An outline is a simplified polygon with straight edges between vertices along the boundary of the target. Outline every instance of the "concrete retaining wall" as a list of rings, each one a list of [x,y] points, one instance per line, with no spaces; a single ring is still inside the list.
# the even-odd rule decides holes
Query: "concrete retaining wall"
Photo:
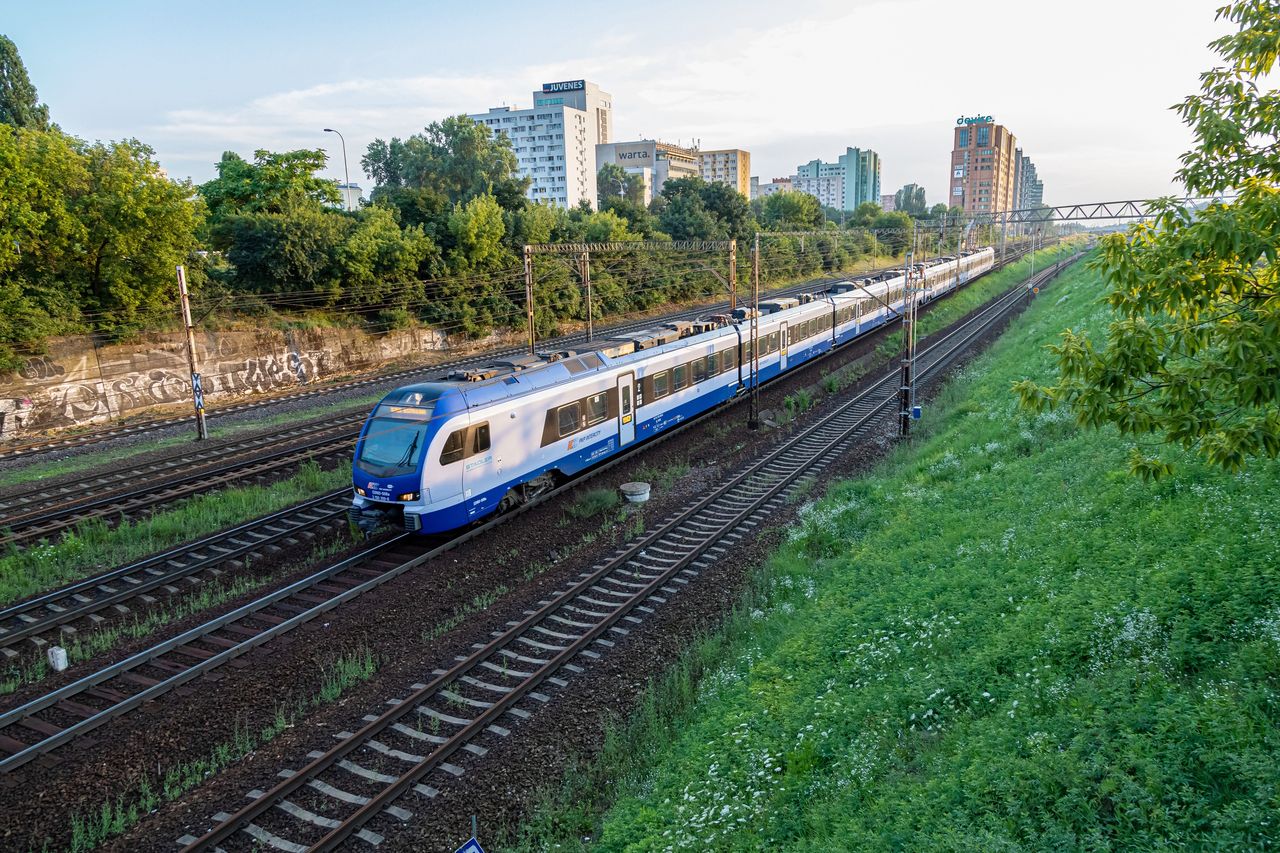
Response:
[[[0,378],[0,438],[18,438],[25,434],[79,425],[102,424],[152,407],[192,401],[184,335],[178,332],[148,336],[145,341],[127,344],[96,345],[90,336],[51,339],[45,354],[31,357],[18,372]],[[409,360],[448,348],[447,335],[431,329],[402,330],[374,336],[354,329],[283,330],[197,332],[197,358],[205,392],[206,406],[212,408],[233,398],[297,387],[330,376],[369,371],[395,360]]]

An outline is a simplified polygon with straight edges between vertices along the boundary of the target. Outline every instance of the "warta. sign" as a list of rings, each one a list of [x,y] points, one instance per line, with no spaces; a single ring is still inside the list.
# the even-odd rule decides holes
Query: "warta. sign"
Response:
[[[542,86],[542,93],[547,94],[572,91],[580,91],[585,89],[585,80],[575,80],[550,83],[544,83]]]
[[[983,123],[988,123],[993,121],[993,117],[988,115],[986,116],[958,117],[956,123],[958,125],[969,125]]]

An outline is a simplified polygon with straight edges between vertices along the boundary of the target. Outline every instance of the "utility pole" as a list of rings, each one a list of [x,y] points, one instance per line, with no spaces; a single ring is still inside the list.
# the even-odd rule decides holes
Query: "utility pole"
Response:
[[[198,440],[207,440],[208,436],[201,376],[197,370],[195,350],[195,337],[184,265],[177,265],[176,269],[180,299],[181,312],[186,334],[188,360],[192,387]]]
[[[531,355],[535,355],[535,333],[533,299],[533,251],[531,245],[525,245],[524,250],[524,267],[526,298],[526,307],[529,349]]]
[[[758,232],[754,236],[752,255],[752,273],[751,360],[750,376],[751,380],[748,427],[754,430],[759,428],[759,284],[760,262],[760,236]]]
[[[913,414],[915,342],[915,324],[916,302],[914,259],[916,252],[916,228],[913,220],[911,247],[907,257],[902,322],[904,350],[901,363],[899,438],[909,438],[911,421]]]
[[[1006,259],[1006,237],[1008,214],[1007,212],[1002,212],[1001,219],[1000,255],[1000,262],[1002,267]]]
[[[737,270],[736,239],[731,239],[729,247],[728,269],[729,285],[729,311],[732,312],[736,307],[736,286]]]
[[[592,289],[590,275],[590,251],[584,250],[579,257],[579,272],[586,289],[587,311],[587,341],[590,342],[593,338],[593,308]]]

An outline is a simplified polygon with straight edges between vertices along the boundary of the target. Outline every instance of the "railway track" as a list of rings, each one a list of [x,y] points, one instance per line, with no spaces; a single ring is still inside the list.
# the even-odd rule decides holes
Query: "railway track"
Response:
[[[358,411],[290,427],[271,433],[212,446],[195,445],[179,455],[112,472],[52,485],[38,486],[0,498],[0,545],[24,546],[34,541],[56,537],[86,519],[130,517],[150,510],[157,505],[216,489],[236,480],[269,475],[309,459],[330,458],[344,454],[351,446],[367,413],[364,406]],[[489,353],[455,363],[459,365],[486,363],[503,353]],[[373,380],[359,380],[357,384],[421,375],[420,369]],[[618,327],[611,332],[622,332],[652,325],[655,320]],[[582,341],[583,335],[559,339],[562,345]],[[707,313],[705,307],[674,316],[693,316]],[[263,450],[285,443],[295,445],[262,454]],[[811,283],[778,291],[782,293],[812,287]],[[267,401],[261,401],[244,407],[263,406]],[[1021,254],[1012,255],[1010,261],[1020,258]]]
[[[280,403],[323,396],[329,394],[389,383],[404,384],[441,371],[490,364],[493,360],[525,353],[526,347],[512,347],[487,352],[426,367],[421,367],[273,396],[267,399],[239,403],[205,411],[208,418],[250,411]],[[97,444],[121,437],[143,434],[191,421],[189,416],[173,416],[96,430],[90,433],[52,438],[22,443],[0,445],[0,461],[36,455],[43,453]],[[595,337],[602,339],[615,335],[645,329],[661,323],[684,319],[693,319],[728,308],[726,301],[642,321],[632,322],[601,329]],[[549,350],[568,348],[587,341],[585,333],[577,333],[540,342],[542,349]],[[826,279],[816,279],[808,282],[779,289],[768,294],[772,298],[809,290]],[[868,270],[860,275],[870,275],[890,267]],[[1011,252],[1009,261],[1016,260],[1021,254]]]
[[[0,771],[7,772],[73,741],[100,726],[197,677],[204,674],[374,588],[519,515],[519,511],[490,521],[424,553],[421,540],[406,533],[366,547],[356,554],[205,623],[31,701],[0,714]],[[66,607],[62,602],[86,595],[85,589],[104,580],[101,575],[68,594],[69,587],[26,604]],[[53,629],[66,614],[54,612],[43,617],[45,625],[38,629],[28,623],[28,637]],[[547,494],[546,500],[582,483],[581,477]],[[597,474],[631,457],[630,453],[597,469]],[[106,581],[108,586],[138,568],[125,567],[119,576]],[[181,570],[175,566],[166,583],[182,578]],[[158,563],[141,570],[155,580]],[[221,546],[237,538],[234,530]],[[212,550],[214,545],[207,540],[202,551]],[[1024,292],[1021,286],[1010,292],[1016,296]],[[861,406],[866,394],[850,405]],[[1001,305],[1012,305],[1007,295]],[[100,605],[111,608],[117,600]],[[961,328],[973,327],[974,319]],[[924,373],[937,367],[923,367]]]
[[[55,537],[86,520],[97,518],[115,519],[136,516],[162,504],[210,491],[234,482],[276,474],[310,460],[344,458],[350,454],[365,415],[355,414],[325,422],[296,427],[282,432],[204,448],[179,456],[85,478],[69,484],[33,488],[0,499],[0,545],[23,546],[35,541]]]
[[[0,608],[0,656],[12,660],[26,652],[40,652],[51,643],[66,643],[81,630],[90,629],[141,606],[150,607],[158,598],[198,587],[230,568],[241,567],[254,558],[265,557],[315,538],[319,531],[345,525],[351,492],[343,488],[181,546],[105,572],[21,602]]]
[[[454,762],[460,754],[483,755],[494,738],[504,738],[557,692],[571,699],[571,682],[651,612],[696,579],[701,571],[780,508],[800,479],[819,473],[846,453],[861,436],[898,410],[898,373],[891,371],[850,401],[792,437],[709,494],[670,516],[656,529],[627,546],[484,643],[395,700],[381,714],[368,716],[359,731],[339,733],[339,742],[326,751],[310,753],[311,761],[300,769],[281,771],[281,780],[268,791],[251,791],[250,802],[233,814],[219,813],[208,833],[179,839],[185,851],[223,849],[234,841],[256,850],[261,845],[288,851],[334,850],[355,838],[376,846],[383,839],[371,821],[404,822],[413,814],[395,803],[413,793],[418,807],[466,769]],[[938,372],[1023,300],[1025,287],[1019,287],[921,353],[917,362],[920,377]],[[1041,284],[1057,272],[1053,267],[1035,278]]]
[[[227,530],[0,609],[0,659],[14,660],[24,653],[40,653],[48,644],[69,642],[81,629],[94,628],[137,607],[154,605],[157,597],[198,587],[202,580],[219,576],[225,567],[236,568],[238,562],[296,545],[299,538],[312,539],[320,529],[344,523],[340,508],[346,504],[345,488]],[[47,492],[54,498],[82,490],[101,492],[130,473],[155,478],[180,468],[174,460],[165,460],[140,470],[106,475],[89,483]],[[247,440],[240,445],[245,451],[268,446],[269,440],[261,437]],[[294,438],[313,434],[320,428],[308,424],[287,431]],[[12,512],[14,506],[22,506],[21,495],[0,501],[0,510]],[[202,456],[226,457],[228,449],[220,448],[201,452]],[[358,422],[355,417],[337,420],[337,425],[354,427]],[[33,493],[44,496],[45,489]]]

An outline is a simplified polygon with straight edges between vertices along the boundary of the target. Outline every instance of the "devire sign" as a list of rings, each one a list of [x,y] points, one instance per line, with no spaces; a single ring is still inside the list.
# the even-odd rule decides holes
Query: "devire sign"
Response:
[[[544,83],[542,86],[542,93],[547,94],[577,91],[581,91],[585,89],[585,80],[574,80],[572,81],[566,81],[550,83]]]
[[[993,121],[993,117],[989,115],[982,116],[960,117],[956,120],[957,126],[964,125],[970,125],[982,123],[988,123]]]

